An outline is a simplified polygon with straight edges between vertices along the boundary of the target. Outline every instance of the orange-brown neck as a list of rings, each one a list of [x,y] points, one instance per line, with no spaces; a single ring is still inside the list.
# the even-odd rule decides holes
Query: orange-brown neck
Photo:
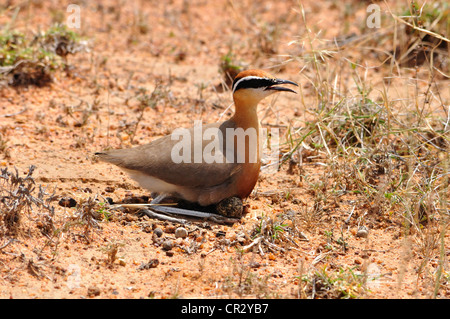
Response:
[[[251,127],[259,131],[259,122],[257,114],[257,107],[259,100],[252,99],[248,93],[236,92],[233,97],[235,106],[235,113],[232,119],[237,125],[237,127],[242,127],[240,128],[246,129]]]
[[[240,175],[237,183],[238,193],[241,197],[247,197],[253,189],[257,181],[259,174],[261,163],[260,157],[261,157],[259,145],[259,122],[257,114],[257,105],[260,100],[253,100],[248,98],[245,93],[243,94],[234,94],[235,114],[230,120],[235,122],[237,128],[241,128],[245,130],[253,129],[256,135],[256,142],[250,143],[250,139],[245,141],[245,163],[243,163],[243,174]],[[249,161],[250,155],[248,154],[256,154],[256,160]]]

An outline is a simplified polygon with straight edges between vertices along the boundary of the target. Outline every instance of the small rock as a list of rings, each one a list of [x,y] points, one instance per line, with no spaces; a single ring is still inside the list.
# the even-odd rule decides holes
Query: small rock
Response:
[[[143,204],[148,203],[149,197],[147,196],[135,196],[132,194],[127,194],[123,200],[122,202],[126,204],[134,204],[139,203]]]
[[[142,227],[142,231],[146,233],[150,233],[154,230],[152,230],[152,226],[150,225],[143,225]]]
[[[105,186],[105,192],[109,193],[113,193],[115,190],[115,188],[111,186],[107,186],[106,188]]]
[[[75,207],[77,204],[76,200],[70,197],[65,197],[61,198],[58,204],[63,207]]]
[[[188,235],[188,231],[183,227],[178,227],[175,231],[175,237],[178,238],[186,238]]]
[[[224,237],[226,236],[226,232],[221,230],[220,230],[215,233],[216,237]]]
[[[283,273],[278,269],[274,270],[276,271],[273,271],[271,275],[273,276],[271,277],[277,278],[281,278],[283,277]]]
[[[356,234],[356,237],[367,238],[368,236],[368,229],[364,226],[360,226]]]
[[[172,240],[168,240],[164,241],[164,242],[162,246],[163,250],[168,251],[172,249],[173,248],[173,244]]]
[[[156,268],[159,264],[159,260],[157,259],[152,259],[147,263],[149,269],[150,268]]]
[[[99,288],[95,286],[90,286],[87,291],[87,295],[88,297],[92,297],[99,296],[101,292]]]
[[[258,262],[254,261],[250,261],[249,266],[251,268],[260,268],[262,265]]]
[[[159,260],[157,259],[150,259],[148,263],[143,263],[137,268],[140,270],[146,269],[155,268],[159,265]]]
[[[124,217],[125,221],[130,222],[137,221],[138,217],[136,215],[128,214]]]
[[[157,227],[158,228],[155,228],[153,232],[157,237],[161,237],[163,234],[163,230],[161,228]]]
[[[172,225],[169,225],[165,227],[165,232],[171,234],[175,232],[176,227]]]

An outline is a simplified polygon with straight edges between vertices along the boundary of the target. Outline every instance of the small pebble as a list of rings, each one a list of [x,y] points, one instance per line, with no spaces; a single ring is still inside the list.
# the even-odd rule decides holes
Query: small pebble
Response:
[[[226,232],[222,230],[219,230],[215,233],[216,237],[224,237],[226,236]]]
[[[159,264],[159,260],[155,258],[156,259],[150,259],[148,263],[142,263],[139,267],[138,269],[141,270],[153,268],[156,268]]]
[[[172,249],[173,248],[173,244],[172,240],[168,240],[164,241],[164,242],[162,246],[163,250],[168,251]]]
[[[157,227],[158,228],[154,229],[153,233],[154,231],[154,233],[157,237],[161,237],[163,234],[163,230],[161,228]]]
[[[151,233],[152,231],[152,226],[150,225],[143,225],[142,227],[142,231],[146,233]]]
[[[356,234],[356,237],[367,238],[368,236],[368,230],[365,226],[361,226],[358,230]]]
[[[262,265],[258,262],[254,261],[250,261],[249,266],[251,268],[260,268]]]
[[[77,204],[76,200],[72,198],[68,197],[64,197],[62,198],[61,198],[58,204],[63,207],[75,207]]]
[[[90,286],[87,291],[87,295],[88,297],[92,297],[99,296],[101,292],[99,288],[95,286]]]
[[[186,238],[188,235],[188,231],[183,227],[178,227],[175,231],[175,237],[178,238]]]
[[[113,193],[115,190],[115,188],[111,186],[107,186],[106,188],[105,186],[105,192],[109,193]]]
[[[171,234],[175,232],[176,227],[172,225],[169,225],[165,227],[165,232]]]

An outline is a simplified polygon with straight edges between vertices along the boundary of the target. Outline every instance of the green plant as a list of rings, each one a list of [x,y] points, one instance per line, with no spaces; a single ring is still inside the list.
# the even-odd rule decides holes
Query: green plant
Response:
[[[103,215],[103,220],[108,221],[109,221],[112,215],[112,213],[106,208],[107,204],[104,202],[99,202],[98,214],[99,213],[102,217]]]
[[[356,273],[353,268],[340,268],[336,271],[333,271],[326,266],[321,268],[308,275],[304,275],[299,278],[304,284],[303,289],[307,297],[314,299],[356,299],[364,293],[364,275]]]
[[[225,55],[221,58],[219,71],[223,74],[223,79],[227,87],[231,88],[231,87],[233,80],[240,71],[242,71],[242,67],[239,63],[235,61],[235,57],[231,51]]]
[[[64,70],[67,66],[67,54],[74,54],[86,50],[86,45],[75,32],[71,31],[65,25],[54,25],[47,31],[36,34],[33,38],[29,38],[24,34],[14,30],[6,29],[0,35],[0,77],[7,78],[10,85],[17,86],[26,86],[30,85],[43,86],[53,82],[52,73],[58,70]]]

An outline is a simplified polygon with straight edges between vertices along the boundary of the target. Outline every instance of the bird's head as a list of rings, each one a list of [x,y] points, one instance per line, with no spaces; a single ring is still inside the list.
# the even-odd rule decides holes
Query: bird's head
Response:
[[[289,84],[297,86],[299,85],[292,81],[279,79],[262,70],[247,70],[239,73],[234,79],[232,89],[234,100],[238,100],[244,103],[256,105],[259,101],[276,92],[283,91],[297,93],[288,87],[279,86],[283,84]]]

